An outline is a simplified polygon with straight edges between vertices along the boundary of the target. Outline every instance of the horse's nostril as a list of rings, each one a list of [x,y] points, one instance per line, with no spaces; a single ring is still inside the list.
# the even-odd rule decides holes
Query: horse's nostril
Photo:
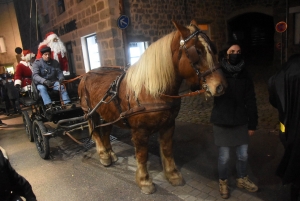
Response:
[[[218,94],[222,93],[224,88],[223,89],[223,85],[218,85],[216,89],[216,90]]]

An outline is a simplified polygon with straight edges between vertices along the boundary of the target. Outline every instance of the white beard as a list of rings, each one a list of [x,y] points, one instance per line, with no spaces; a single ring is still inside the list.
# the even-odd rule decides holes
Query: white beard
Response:
[[[49,45],[50,49],[51,47],[51,51],[53,51],[53,56],[55,60],[59,61],[58,58],[58,54],[61,53],[62,59],[65,55],[66,49],[63,43],[59,40],[56,42],[50,42]]]

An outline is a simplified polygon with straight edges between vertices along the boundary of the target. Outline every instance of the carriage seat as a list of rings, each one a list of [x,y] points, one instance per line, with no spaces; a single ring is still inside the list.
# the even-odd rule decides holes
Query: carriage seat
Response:
[[[35,83],[33,81],[31,85],[32,93],[32,97],[33,101],[37,102],[39,101],[43,101],[39,91],[38,90]],[[48,88],[48,93],[52,101],[60,101],[60,96],[59,91],[53,90],[52,88]]]
[[[31,98],[31,97],[27,95],[28,96],[24,96],[20,97],[20,101],[23,105],[27,107],[32,105],[36,104],[36,101]]]

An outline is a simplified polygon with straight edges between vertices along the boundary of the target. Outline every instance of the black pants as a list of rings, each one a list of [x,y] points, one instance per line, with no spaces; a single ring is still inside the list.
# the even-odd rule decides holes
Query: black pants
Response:
[[[298,200],[300,196],[300,180],[298,181],[294,181],[296,182],[292,183],[290,193],[291,191],[290,197],[291,195],[291,201],[298,201]]]
[[[10,99],[11,103],[15,113],[21,110],[20,108],[20,104],[19,99]]]

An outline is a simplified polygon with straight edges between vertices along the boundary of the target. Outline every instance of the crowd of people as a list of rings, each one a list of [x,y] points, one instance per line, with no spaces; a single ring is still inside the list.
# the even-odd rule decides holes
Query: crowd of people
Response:
[[[66,49],[63,43],[54,32],[47,33],[43,42],[41,42],[38,48],[37,54],[35,54],[29,50],[23,50],[21,54],[21,60],[16,67],[14,74],[6,72],[6,73],[0,76],[0,99],[1,109],[9,116],[13,114],[22,114],[20,99],[20,94],[24,94],[31,88],[32,78],[41,94],[44,104],[48,108],[46,109],[52,108],[52,101],[49,96],[47,91],[52,88],[61,92],[63,104],[67,105],[71,102],[67,92],[61,84],[64,79],[64,76],[70,75],[69,71],[68,62],[66,55]],[[45,52],[48,56],[43,56]],[[11,112],[12,108],[14,112]]]

